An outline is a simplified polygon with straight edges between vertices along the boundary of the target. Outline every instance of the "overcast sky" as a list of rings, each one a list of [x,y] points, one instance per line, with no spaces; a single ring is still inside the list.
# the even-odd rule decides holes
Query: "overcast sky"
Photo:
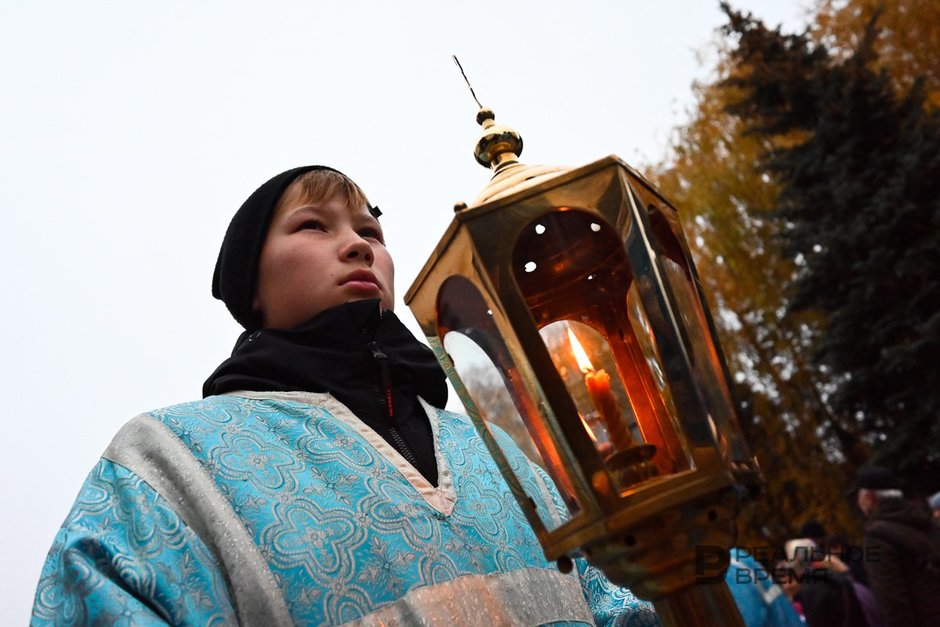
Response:
[[[0,550],[7,566],[0,575],[0,624],[25,624],[45,553],[88,471],[122,423],[140,412],[198,398],[203,380],[228,355],[240,329],[209,291],[213,265],[228,220],[247,195],[271,175],[298,164],[328,164],[348,173],[385,212],[382,220],[397,267],[397,312],[417,330],[401,298],[451,220],[454,201],[471,201],[487,182],[489,173],[473,161],[476,107],[449,55],[459,55],[480,100],[525,136],[525,163],[580,165],[613,153],[638,166],[664,156],[670,134],[692,104],[691,82],[707,73],[697,60],[722,22],[717,0],[626,0],[603,2],[232,2],[67,2],[0,0],[0,248],[2,359],[0,366],[7,436],[1,463]],[[769,22],[802,27],[805,3],[795,0],[737,0]]]

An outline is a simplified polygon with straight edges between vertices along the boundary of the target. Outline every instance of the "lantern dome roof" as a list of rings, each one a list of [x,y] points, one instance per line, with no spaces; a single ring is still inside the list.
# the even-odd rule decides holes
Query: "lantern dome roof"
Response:
[[[495,123],[495,113],[486,107],[479,109],[476,119],[483,129],[474,150],[474,155],[478,163],[493,170],[493,176],[487,185],[469,207],[478,206],[528,187],[533,186],[544,180],[568,171],[570,167],[521,164],[519,160],[523,147],[522,136],[513,128]]]

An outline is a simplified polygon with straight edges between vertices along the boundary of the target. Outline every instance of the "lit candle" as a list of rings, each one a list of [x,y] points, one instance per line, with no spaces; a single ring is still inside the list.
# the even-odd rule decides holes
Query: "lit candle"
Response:
[[[610,377],[603,368],[595,371],[586,353],[569,327],[568,334],[575,358],[583,374],[592,401],[607,429],[611,443],[615,450],[625,450],[633,445],[632,437],[618,408],[610,386]]]

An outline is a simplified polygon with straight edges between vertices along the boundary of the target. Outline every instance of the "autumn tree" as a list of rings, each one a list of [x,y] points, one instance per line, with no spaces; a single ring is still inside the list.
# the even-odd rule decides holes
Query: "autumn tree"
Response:
[[[869,60],[872,64],[870,68],[876,72],[884,70],[891,82],[895,93],[902,95],[910,90],[918,80],[923,82],[926,106],[931,109],[940,109],[940,2],[932,0],[820,0],[817,4],[817,16],[810,33],[815,42],[824,44],[837,58],[848,58],[858,50],[867,25],[876,17],[878,27],[870,44],[874,54]]]

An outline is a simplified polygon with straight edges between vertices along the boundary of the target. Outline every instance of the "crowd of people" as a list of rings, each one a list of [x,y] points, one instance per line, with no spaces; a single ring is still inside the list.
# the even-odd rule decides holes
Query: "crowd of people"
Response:
[[[776,606],[767,603],[760,620],[750,620],[741,599],[745,598],[736,568],[734,550],[727,580],[740,605],[747,626],[786,627],[800,623],[815,627],[843,626],[874,627],[912,627],[940,625],[940,491],[927,499],[906,499],[896,474],[883,467],[867,466],[860,469],[848,493],[866,519],[864,537],[853,543],[841,534],[828,535],[824,526],[815,520],[808,520],[782,549],[783,559],[766,566],[764,598],[778,602]],[[781,609],[772,584],[776,584],[789,601],[789,611]]]

